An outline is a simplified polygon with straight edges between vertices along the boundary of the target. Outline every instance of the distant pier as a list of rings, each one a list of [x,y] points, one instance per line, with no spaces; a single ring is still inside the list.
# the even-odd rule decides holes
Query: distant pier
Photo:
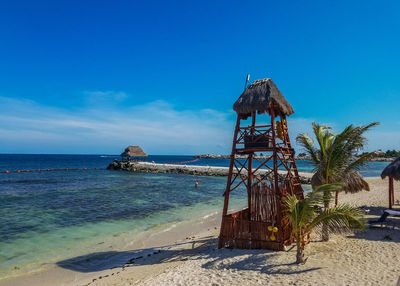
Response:
[[[113,161],[106,169],[113,170],[120,170],[143,173],[165,173],[182,174],[204,176],[228,176],[229,167],[204,166],[190,165],[161,164],[146,162],[138,162],[128,161],[124,162],[118,161]],[[299,172],[300,180],[302,184],[309,184],[313,173]],[[267,173],[268,170],[263,169],[256,172],[259,174]],[[238,170],[234,170],[234,172]]]

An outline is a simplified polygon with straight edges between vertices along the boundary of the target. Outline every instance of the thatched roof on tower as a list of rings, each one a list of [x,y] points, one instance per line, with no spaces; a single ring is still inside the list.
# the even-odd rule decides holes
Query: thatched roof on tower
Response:
[[[382,172],[381,174],[381,178],[383,179],[388,176],[393,178],[396,180],[400,180],[400,157],[398,157],[387,166],[385,168]]]
[[[355,193],[359,192],[363,190],[370,191],[369,185],[364,179],[360,173],[356,171],[349,171],[344,177],[342,182],[343,184],[342,190],[346,193]],[[325,183],[325,180],[321,180],[318,174],[314,174],[311,179],[311,184],[313,187],[321,185]]]
[[[121,153],[120,157],[147,157],[148,155],[144,152],[140,146],[128,146],[123,153]]]
[[[274,110],[277,115],[284,115],[289,116],[294,113],[293,108],[270,78],[264,78],[266,79],[256,80],[247,88],[245,90],[236,102],[234,103],[233,108],[236,112],[244,118],[246,118],[251,115],[252,112],[257,112],[261,114],[269,111],[270,106],[273,101],[274,105]]]

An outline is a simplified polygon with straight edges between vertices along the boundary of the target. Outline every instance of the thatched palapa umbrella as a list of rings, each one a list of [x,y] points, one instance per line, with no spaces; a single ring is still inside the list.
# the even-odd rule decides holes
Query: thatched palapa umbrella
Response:
[[[381,174],[381,178],[384,179],[389,176],[389,207],[391,210],[393,203],[394,205],[394,179],[396,180],[400,180],[400,157],[398,157],[392,162],[387,166],[385,168],[382,172]]]
[[[264,78],[266,79],[256,80],[247,88],[245,90],[236,102],[234,103],[233,108],[241,118],[245,119],[250,116],[252,112],[257,112],[258,114],[262,114],[269,111],[272,102],[273,103],[275,115],[284,115],[289,116],[294,113],[293,108],[270,78]]]
[[[148,155],[144,152],[140,146],[128,146],[125,150],[120,156],[123,157],[128,157],[128,159],[131,157],[148,157]]]
[[[370,191],[369,184],[365,181],[360,173],[356,171],[349,171],[344,177],[342,181],[343,185],[342,190],[346,193],[355,193],[359,192],[363,190]],[[319,174],[314,174],[311,179],[311,184],[313,188],[320,185],[325,184],[325,180],[320,178]]]

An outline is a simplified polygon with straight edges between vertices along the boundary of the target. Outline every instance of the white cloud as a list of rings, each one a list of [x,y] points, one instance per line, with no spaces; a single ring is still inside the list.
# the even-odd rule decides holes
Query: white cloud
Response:
[[[178,111],[170,104],[164,101],[157,101],[131,107],[119,108],[102,107],[97,105],[88,105],[85,109],[73,111],[41,105],[31,101],[0,97],[0,135],[3,139],[0,143],[0,152],[51,153],[118,153],[129,144],[140,145],[150,154],[191,154],[204,152],[227,153],[230,148],[229,144],[223,144],[231,141],[233,122],[230,118],[231,114],[208,109],[195,111],[189,110]],[[103,96],[103,93],[96,92],[95,96]]]
[[[117,105],[122,102],[129,97],[128,96],[125,92],[117,91],[102,91],[96,90],[98,91],[86,91],[83,93],[85,97],[85,103],[90,106],[101,106],[104,108]]]
[[[0,153],[74,153],[117,154],[128,145],[141,145],[148,154],[188,154],[209,153],[230,154],[235,119],[234,111],[223,112],[211,109],[193,110],[178,110],[168,102],[160,100],[141,105],[129,106],[124,105],[116,107],[111,104],[102,105],[88,100],[84,109],[65,109],[42,105],[30,100],[0,97]],[[370,139],[368,150],[385,149],[399,149],[400,143],[400,132],[394,131],[383,132],[377,128],[367,134]],[[318,120],[305,118],[289,117],[288,122],[293,147],[300,151],[295,141],[297,134],[305,132],[311,134],[311,123]],[[99,91],[85,93],[88,98],[100,97],[116,101],[118,97],[122,100],[127,96],[124,92]],[[330,124],[335,130],[340,131],[342,127]],[[384,138],[392,138],[389,140],[381,140]]]
[[[399,150],[400,148],[400,132],[395,130],[393,131],[383,131],[379,130],[379,125],[374,131],[370,131],[367,137],[369,140],[367,147],[367,149],[371,151],[381,149],[386,151],[387,150],[392,149]]]

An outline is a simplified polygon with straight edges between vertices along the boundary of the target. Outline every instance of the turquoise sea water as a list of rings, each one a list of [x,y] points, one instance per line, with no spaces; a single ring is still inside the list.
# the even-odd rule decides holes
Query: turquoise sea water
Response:
[[[107,237],[117,237],[127,232],[138,233],[159,225],[181,221],[197,215],[203,215],[222,208],[223,199],[222,195],[227,179],[223,177],[199,177],[187,175],[163,174],[140,174],[102,169],[119,156],[81,155],[0,155],[0,171],[13,170],[67,168],[89,168],[89,170],[80,170],[0,174],[0,278],[27,272],[85,252],[99,244]],[[192,156],[150,156],[147,160],[159,163],[190,161]],[[387,163],[371,162],[360,172],[365,176],[378,176]],[[229,165],[229,160],[202,159],[190,164],[198,165],[225,166]],[[234,203],[238,205],[245,201],[244,192],[236,192],[233,196]],[[312,167],[309,162],[298,161],[299,171],[311,171]],[[195,190],[194,185],[195,180],[199,180],[199,188]]]

